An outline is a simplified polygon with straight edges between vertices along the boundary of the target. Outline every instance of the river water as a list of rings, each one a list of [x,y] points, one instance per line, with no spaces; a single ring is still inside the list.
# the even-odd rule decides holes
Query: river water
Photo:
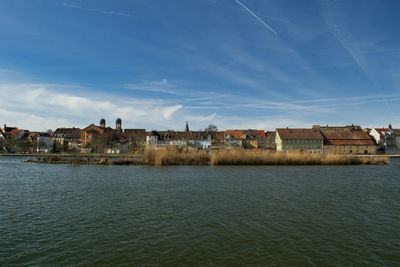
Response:
[[[165,265],[169,266],[184,265],[219,266],[258,265],[262,266],[301,265],[336,266],[351,265],[400,266],[400,159],[392,159],[390,165],[380,166],[329,166],[203,167],[185,166],[163,167],[131,166],[83,166],[22,163],[22,158],[0,157],[0,265],[51,265],[74,266]]]

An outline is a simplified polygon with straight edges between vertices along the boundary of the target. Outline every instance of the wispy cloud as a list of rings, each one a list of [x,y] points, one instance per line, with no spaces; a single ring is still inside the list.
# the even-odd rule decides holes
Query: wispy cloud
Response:
[[[377,78],[376,71],[382,68],[373,65],[371,60],[365,52],[370,51],[377,52],[376,46],[372,43],[361,40],[355,37],[354,33],[351,32],[351,27],[343,23],[345,15],[342,13],[336,10],[335,2],[325,1],[323,3],[323,14],[325,21],[333,35],[341,46],[348,54],[370,82],[374,85],[374,87],[382,93],[380,96],[388,111],[394,116],[394,114],[391,106],[383,91],[381,84]],[[378,49],[381,51],[386,49]]]
[[[160,81],[148,81],[136,84],[126,84],[122,86],[126,89],[132,90],[143,91],[157,92],[175,95],[177,94],[177,92],[173,90],[174,86],[167,82],[169,81],[165,78]]]
[[[278,33],[263,20],[259,17],[251,10],[245,5],[240,1],[239,0],[235,0],[235,2],[236,2],[241,6],[247,11],[255,18],[260,22],[268,29],[276,35],[278,35]]]
[[[90,8],[82,6],[66,3],[65,3],[60,4],[64,7],[71,8],[79,9],[88,11],[95,12],[107,15],[112,15],[117,16],[128,17],[138,19],[140,18],[131,14],[120,12],[111,11],[98,9],[94,8]]]

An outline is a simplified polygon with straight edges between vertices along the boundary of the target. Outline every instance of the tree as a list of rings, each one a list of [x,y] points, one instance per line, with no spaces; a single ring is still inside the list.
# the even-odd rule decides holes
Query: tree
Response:
[[[106,146],[108,142],[107,143],[107,138],[103,135],[95,135],[91,138],[93,138],[89,145],[93,152],[102,153],[104,153],[105,146]]]
[[[57,153],[58,152],[58,148],[57,143],[56,141],[53,141],[52,150],[53,153]]]
[[[68,151],[68,142],[64,140],[63,145],[63,151],[66,152]]]
[[[216,132],[218,130],[216,126],[211,124],[206,128],[205,127],[205,131],[208,132]]]

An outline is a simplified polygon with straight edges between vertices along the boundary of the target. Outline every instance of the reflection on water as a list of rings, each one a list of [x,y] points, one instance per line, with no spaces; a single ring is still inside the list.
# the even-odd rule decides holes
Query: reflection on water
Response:
[[[1,157],[0,165],[0,264],[59,265],[118,265],[123,263],[157,265],[195,264],[202,265],[267,265],[313,265],[398,265],[400,261],[400,212],[400,160],[393,159],[389,166],[372,166],[210,167],[179,166],[175,167],[117,166],[83,166],[32,164],[21,162],[21,158],[9,158]]]

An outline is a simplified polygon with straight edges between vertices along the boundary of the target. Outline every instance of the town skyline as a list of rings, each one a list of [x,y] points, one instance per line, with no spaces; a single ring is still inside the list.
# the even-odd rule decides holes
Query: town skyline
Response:
[[[40,131],[62,127],[83,127],[103,117],[110,122],[119,117],[123,119],[126,128],[169,129],[180,130],[188,120],[192,129],[203,129],[212,123],[220,129],[260,129],[271,130],[282,127],[301,128],[316,124],[342,125],[355,124],[370,128],[400,125],[400,95],[398,70],[400,66],[400,37],[397,33],[399,2],[329,1],[250,1],[246,0],[198,1],[125,1],[29,0],[0,2],[1,41],[0,46],[0,123]]]
[[[274,131],[279,128],[284,129],[282,128],[300,129],[309,128],[313,126],[327,126],[332,127],[341,126],[347,126],[356,125],[362,127],[363,129],[384,128],[392,127],[394,128],[398,128],[398,126],[389,122],[389,125],[372,125],[372,126],[353,123],[352,122],[343,124],[328,124],[315,123],[298,127],[285,126],[272,128],[265,128],[249,127],[245,128],[241,127],[234,127],[222,128],[218,127],[218,125],[210,123],[208,124],[204,124],[203,128],[192,128],[190,121],[186,121],[178,128],[154,128],[156,127],[149,128],[145,128],[125,126],[124,123],[125,123],[124,119],[118,117],[110,121],[103,117],[96,122],[89,122],[83,125],[74,125],[68,126],[60,125],[54,128],[40,129],[34,129],[26,127],[21,127],[14,123],[4,123],[0,124],[0,130],[3,126],[4,128],[9,127],[23,130],[27,130],[35,132],[45,132],[49,130],[54,130],[60,128],[74,128],[81,129],[85,128],[89,125],[93,125],[98,126],[102,125],[102,120],[104,120],[104,127],[114,129],[119,128],[115,125],[118,124],[118,120],[120,120],[119,124],[122,130],[127,129],[142,129],[148,131],[185,131],[187,126],[192,131],[205,131],[209,127],[216,127],[217,131],[238,130],[257,130]]]

